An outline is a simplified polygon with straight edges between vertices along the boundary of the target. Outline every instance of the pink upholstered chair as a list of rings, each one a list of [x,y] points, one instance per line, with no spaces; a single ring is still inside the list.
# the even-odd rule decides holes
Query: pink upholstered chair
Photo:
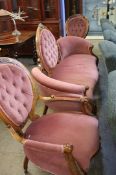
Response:
[[[26,75],[27,73],[30,78],[30,81],[33,82],[33,86],[34,86],[33,90],[34,96],[33,104],[33,108],[30,113],[30,119],[31,117],[31,113],[32,115],[32,119],[33,117],[33,113],[35,110],[36,104],[38,99],[39,91],[38,93],[38,88],[36,84],[36,83],[32,77],[31,75],[30,77],[30,73],[28,69],[20,62],[15,59],[14,59],[7,57],[0,57],[0,64],[8,64],[15,65],[22,69],[22,70],[26,72]]]
[[[88,41],[84,39],[79,37],[71,36],[62,37],[56,41],[52,33],[47,29],[39,26],[36,33],[36,44],[37,52],[41,62],[42,66],[41,70],[46,71],[46,72],[48,76],[44,75],[37,67],[33,69],[32,70],[32,74],[34,78],[38,81],[40,89],[40,93],[44,96],[52,96],[72,97],[72,102],[67,102],[66,98],[64,98],[64,102],[57,102],[57,99],[51,102],[46,102],[46,105],[55,110],[60,111],[68,110],[75,111],[82,111],[82,109],[83,103],[87,105],[88,110],[86,111],[92,112],[92,109],[89,102],[93,100],[93,94],[96,83],[98,79],[98,71],[96,63],[96,57],[91,53],[92,44],[88,42]],[[80,98],[80,102],[75,100],[77,99],[79,95],[82,97],[87,97],[86,100],[84,101],[85,98]]]
[[[73,15],[68,18],[66,22],[66,34],[69,36],[76,36],[80,37],[85,38],[88,32],[89,27],[89,23],[88,19],[84,16],[80,14],[75,14],[77,15]]]
[[[90,162],[93,156],[97,151],[99,147],[98,122],[96,118],[84,114],[76,113],[78,114],[70,113],[55,113],[49,114],[43,117],[38,118],[34,117],[34,112],[33,115],[34,119],[36,118],[28,127],[24,132],[23,128],[29,118],[31,111],[33,107],[34,97],[32,81],[30,81],[30,75],[21,67],[16,64],[8,63],[2,63],[0,66],[0,117],[6,125],[15,139],[22,143],[26,157],[24,162],[24,166],[25,172],[27,172],[28,162],[30,160],[44,170],[53,174],[58,175],[85,175],[89,168]]]

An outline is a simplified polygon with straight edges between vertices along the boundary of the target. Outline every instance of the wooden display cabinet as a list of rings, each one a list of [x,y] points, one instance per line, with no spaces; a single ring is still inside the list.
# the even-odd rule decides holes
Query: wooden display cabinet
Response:
[[[61,34],[61,17],[60,6],[60,2],[61,0],[28,0],[17,0],[17,11],[19,6],[25,13],[25,17],[26,15],[27,17],[23,23],[21,22],[18,23],[18,28],[23,29],[36,30],[38,25],[40,22],[44,24],[44,25],[48,27],[55,36],[58,39]]]
[[[39,23],[42,23],[49,28],[56,38],[56,39],[60,37],[58,36],[61,36],[61,24],[60,1],[62,0],[0,0],[0,9],[4,9],[9,11],[12,12],[18,12],[19,9],[24,12],[24,16],[26,16],[25,21],[16,21],[17,27],[19,31],[24,30],[29,30],[36,31],[37,27]],[[6,16],[7,17],[1,17],[0,20],[0,34],[2,38],[3,32],[9,33],[8,32],[12,33],[13,29],[13,25],[12,21],[10,17]],[[23,48],[19,49],[20,55],[32,55],[33,51],[33,42],[34,41],[30,40],[23,45]]]
[[[51,0],[43,0],[42,7],[42,12],[43,20],[59,20],[59,1]]]
[[[33,0],[35,1],[31,0],[26,1],[28,0],[17,0],[17,11],[19,6],[21,10],[24,11],[26,16],[27,16],[26,20],[26,24],[27,23],[31,24],[35,22],[36,23],[41,20],[41,4],[39,0]]]
[[[60,8],[60,0],[43,0],[41,6],[42,4],[42,19],[43,19],[42,23],[48,27],[55,36],[57,39],[62,35],[61,30],[61,17],[60,13],[61,15]]]
[[[23,10],[25,13],[24,15],[28,17],[26,19],[25,17],[25,22],[20,22],[20,21],[16,24],[18,24],[18,29],[21,30],[23,29],[28,30],[32,30],[36,31],[37,28],[39,23],[41,23],[45,25],[54,35],[56,38],[57,40],[61,35],[61,16],[60,5],[60,1],[63,1],[61,0],[17,0],[17,7],[14,8],[18,10],[19,6],[22,12]],[[31,46],[31,44],[32,43],[28,43],[28,45],[25,45],[25,54],[27,55],[31,51],[31,47],[28,50],[28,46]],[[24,53],[23,54],[24,56]]]
[[[9,11],[12,12],[18,12],[19,9],[24,12],[24,16],[26,16],[25,21],[16,21],[17,27],[19,31],[23,30],[36,31],[37,28],[39,23],[41,23],[45,25],[45,26],[49,28],[56,38],[57,40],[61,35],[61,13],[60,8],[62,0],[0,0],[0,9],[4,9]],[[12,34],[13,28],[12,21],[10,17],[6,16],[7,17],[2,17],[0,20],[0,33],[2,37],[4,31],[6,33],[10,31]],[[33,51],[33,41],[31,40],[27,42],[26,42],[22,49],[19,50],[21,56],[22,55],[32,55]]]
[[[8,16],[4,16],[2,17],[1,15],[0,20],[0,37],[2,37],[4,32],[5,35],[7,32],[11,32],[12,28],[12,22],[10,17]],[[12,11],[12,1],[10,0],[0,0],[0,9],[4,9],[10,11]]]
[[[82,14],[82,0],[64,0],[65,2],[65,13],[66,19],[75,14]]]

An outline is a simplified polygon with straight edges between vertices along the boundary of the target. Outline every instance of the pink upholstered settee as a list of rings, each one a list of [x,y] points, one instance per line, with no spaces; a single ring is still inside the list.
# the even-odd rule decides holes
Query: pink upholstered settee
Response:
[[[92,54],[91,50],[93,46],[92,45],[91,43],[84,39],[79,37],[71,36],[62,37],[57,40],[57,43],[51,32],[47,29],[39,26],[36,33],[36,44],[37,52],[41,62],[42,66],[42,70],[46,71],[47,75],[46,75],[41,72],[40,71],[38,67],[33,68],[32,70],[32,74],[35,79],[39,82],[39,86],[41,90],[41,94],[45,96],[54,96],[71,97],[73,101],[68,101],[67,103],[65,98],[65,102],[60,103],[62,102],[55,100],[52,101],[54,102],[48,102],[45,104],[54,109],[59,111],[64,110],[71,110],[82,111],[82,108],[83,104],[88,103],[93,99],[93,95],[95,86],[98,79],[98,71],[96,63],[96,57]],[[92,110],[89,104],[88,110],[92,112]],[[75,98],[78,98],[79,96],[79,101],[75,102]],[[87,97],[85,101],[83,97]]]

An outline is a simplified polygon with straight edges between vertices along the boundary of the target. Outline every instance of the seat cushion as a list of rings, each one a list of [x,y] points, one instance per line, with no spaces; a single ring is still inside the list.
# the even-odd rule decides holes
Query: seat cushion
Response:
[[[98,79],[98,72],[96,64],[96,57],[93,56],[88,54],[80,54],[76,55],[72,55],[68,57],[63,60],[56,66],[52,72],[52,78],[63,81],[71,83],[78,84],[82,85],[89,86],[89,90],[87,92],[87,96],[90,98],[94,97],[93,96],[93,91],[96,83]]]
[[[25,134],[26,138],[29,138],[29,140],[34,140],[34,141],[43,142],[62,145],[66,144],[70,144],[74,146],[73,153],[74,156],[84,170],[87,171],[89,167],[90,161],[92,157],[96,152],[98,149],[99,145],[98,124],[98,120],[93,117],[88,116],[83,114],[63,113],[57,113],[55,114],[49,114],[35,121],[30,125]],[[53,173],[55,173],[61,175],[68,175],[70,174],[67,168],[67,166],[63,153],[62,156],[54,152],[44,152],[41,150],[31,149],[30,150],[29,145],[24,144],[24,150],[28,158],[33,162],[38,165],[42,168],[48,170]]]

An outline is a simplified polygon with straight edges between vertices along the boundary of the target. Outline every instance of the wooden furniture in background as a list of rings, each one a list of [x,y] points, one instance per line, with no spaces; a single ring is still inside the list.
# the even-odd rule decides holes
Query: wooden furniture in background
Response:
[[[20,54],[21,53],[20,48],[22,49],[23,49],[23,47],[21,48],[22,44],[24,47],[24,44],[28,41],[32,39],[32,40],[34,39],[35,41],[35,32],[33,31],[29,31],[23,30],[25,31],[21,31],[21,35],[17,36],[13,36],[10,32],[9,35],[7,32],[7,35],[0,36],[0,48],[2,48],[2,52],[4,52],[4,48],[6,50],[5,55],[6,57],[6,55],[13,58],[18,58],[18,57]],[[32,53],[31,53],[33,56],[33,60],[35,64],[37,61],[36,55],[35,52],[35,47],[33,44]]]
[[[58,39],[61,35],[62,37],[62,29],[63,31],[62,25],[63,27],[62,20],[62,15],[61,15],[63,10],[62,7],[62,0],[0,0],[0,9],[4,9],[9,11],[12,12],[18,12],[20,6],[20,10],[25,12],[24,16],[28,16],[27,17],[25,20],[25,22],[19,21],[18,20],[16,21],[18,29],[21,30],[29,30],[36,31],[38,24],[41,23],[43,24],[52,32],[56,39]],[[65,3],[66,19],[70,16],[77,13],[82,13],[82,0],[64,0]],[[12,19],[11,21],[9,17],[2,17],[0,21],[0,33],[7,32],[13,30]],[[30,49],[23,49],[24,51],[20,54],[25,55],[30,55],[32,52],[31,46]],[[32,45],[32,41],[28,43],[28,46]]]
[[[82,0],[64,0],[65,2],[65,15],[66,19],[75,14],[82,14]]]
[[[26,30],[36,31],[37,27],[39,23],[43,23],[46,27],[47,26],[57,39],[61,36],[61,17],[60,4],[61,0],[27,0],[29,1],[25,0],[0,0],[0,9],[4,9],[9,11],[12,12],[18,12],[20,6],[20,10],[25,12],[24,16],[28,16],[27,17],[24,22],[16,20],[18,30]],[[11,19],[10,21],[10,17],[1,17],[0,20],[0,34],[3,34],[4,31],[5,33],[10,32],[13,30],[13,24]],[[32,55],[33,41],[31,40],[27,42],[23,46],[23,48],[20,53],[22,55]]]
[[[27,14],[24,15],[28,16],[25,20],[25,22],[19,22],[18,25],[20,29],[32,30],[36,30],[38,25],[40,22],[44,24],[44,25],[48,27],[55,36],[58,39],[61,34],[61,19],[60,4],[60,0],[27,0],[17,0],[17,7],[14,8],[18,10],[18,6],[19,7]]]
[[[12,21],[9,19],[12,19],[8,16],[3,16],[5,17],[0,17],[0,35],[2,32],[2,36],[5,32],[6,35],[6,33],[11,31],[12,29]],[[6,9],[4,10],[12,11],[12,1],[10,0],[0,0],[0,9]]]

